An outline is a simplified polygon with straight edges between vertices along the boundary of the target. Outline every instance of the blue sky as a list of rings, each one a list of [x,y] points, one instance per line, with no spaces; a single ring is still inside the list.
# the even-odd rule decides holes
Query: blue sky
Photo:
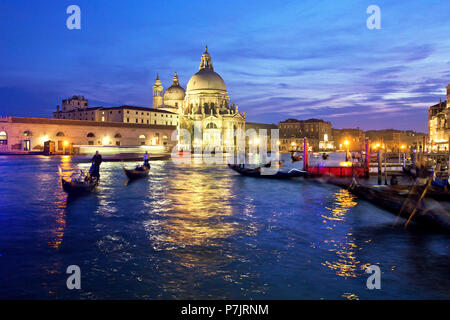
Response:
[[[313,117],[331,121],[336,128],[359,127],[366,129],[392,128],[426,130],[427,106],[445,99],[445,87],[450,81],[450,3],[446,1],[370,1],[358,0],[348,1],[202,0],[130,1],[98,0],[47,1],[1,0],[0,5],[0,115],[49,117],[61,100],[75,94],[87,96],[91,106],[111,106],[127,104],[151,107],[153,81],[158,72],[165,88],[170,85],[174,70],[178,72],[183,87],[197,70],[205,44],[209,47],[216,71],[224,78],[231,98],[247,115],[248,121],[275,123],[291,117],[302,119]],[[66,25],[66,9],[71,3],[81,7],[81,30],[67,30]],[[370,30],[366,28],[367,6],[377,4],[381,10],[381,30]]]

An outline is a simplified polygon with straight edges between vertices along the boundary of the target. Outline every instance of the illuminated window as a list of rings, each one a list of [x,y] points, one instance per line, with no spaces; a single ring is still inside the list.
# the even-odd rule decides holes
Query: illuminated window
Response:
[[[5,131],[1,131],[3,132],[0,132],[0,145],[5,145],[9,144],[7,142],[7,133]]]

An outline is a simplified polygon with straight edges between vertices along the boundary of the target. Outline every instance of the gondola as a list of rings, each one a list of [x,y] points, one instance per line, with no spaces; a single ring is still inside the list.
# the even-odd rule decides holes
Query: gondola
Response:
[[[365,186],[357,184],[353,184],[349,186],[348,190],[361,199],[369,201],[375,205],[389,211],[406,219],[410,219],[419,224],[424,225],[447,232],[450,232],[450,213],[443,202],[444,207],[440,208],[436,207],[424,200],[419,200],[419,196],[406,196],[406,193],[388,186]]]
[[[291,161],[294,162],[300,161],[303,160],[302,156],[300,155],[295,155],[295,152],[291,152]]]
[[[253,177],[267,178],[278,179],[287,179],[299,177],[303,177],[308,175],[308,172],[296,169],[292,169],[288,171],[278,171],[273,174],[264,174],[264,171],[261,170],[261,168],[243,168],[238,165],[234,164],[228,164],[228,167],[236,172],[244,176]]]
[[[433,171],[430,169],[424,167],[408,166],[403,166],[402,169],[404,173],[408,176],[412,177],[413,179],[420,178],[427,178],[433,175]]]
[[[74,195],[79,195],[91,193],[98,185],[99,181],[97,178],[93,178],[92,180],[88,182],[72,181],[68,181],[63,177],[61,177],[61,181],[63,190],[69,195],[76,196]]]
[[[150,171],[150,167],[144,166],[139,166],[141,167],[137,167],[134,169],[126,169],[124,166],[123,169],[125,174],[129,180],[134,180],[142,178],[148,176]]]
[[[449,179],[443,179],[436,177],[435,176],[431,183],[433,187],[443,190],[446,190],[448,193],[450,190],[449,191],[450,186]]]
[[[389,188],[396,191],[399,195],[404,196],[408,196],[411,194],[418,196],[422,195],[427,187],[427,190],[424,195],[425,198],[432,198],[436,200],[443,201],[450,201],[450,192],[442,188],[436,187],[433,185],[429,186],[423,185],[409,186],[411,185],[390,185]]]

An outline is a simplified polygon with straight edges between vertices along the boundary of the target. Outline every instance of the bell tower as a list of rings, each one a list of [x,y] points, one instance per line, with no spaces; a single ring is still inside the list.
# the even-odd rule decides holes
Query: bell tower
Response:
[[[153,90],[153,108],[161,108],[163,105],[163,87],[159,78],[159,76],[158,74],[154,83]]]

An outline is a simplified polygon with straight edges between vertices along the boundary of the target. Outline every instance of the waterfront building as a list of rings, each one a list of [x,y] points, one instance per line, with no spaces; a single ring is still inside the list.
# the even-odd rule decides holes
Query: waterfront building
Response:
[[[158,109],[134,106],[124,105],[116,107],[98,107],[88,108],[88,101],[83,98],[85,97],[73,96],[72,98],[63,100],[61,109],[57,105],[57,111],[53,113],[53,119],[59,119],[78,120],[104,122],[116,122],[138,124],[146,124],[161,125],[178,126],[179,122],[179,114],[163,109]]]
[[[42,118],[8,117],[0,118],[0,152],[12,152],[17,153],[35,151],[43,151],[45,142],[52,141],[55,143],[55,153],[66,153],[67,147],[90,149],[88,148],[109,147],[136,146],[148,147],[155,152],[169,151],[176,143],[176,141],[171,141],[171,135],[177,126],[148,124],[93,121],[52,119]]]
[[[240,113],[237,104],[230,102],[230,100],[225,82],[219,74],[214,71],[212,59],[206,46],[205,51],[201,57],[199,71],[193,75],[187,83],[186,90],[180,85],[178,76],[175,72],[171,86],[165,92],[158,75],[155,81],[153,88],[153,108],[177,113],[180,117],[180,128],[188,130],[191,134],[191,143],[196,147],[204,147],[208,146],[217,147],[229,147],[235,145],[235,139],[225,136],[227,130],[234,131],[238,129],[245,131],[245,123],[246,119],[245,112]],[[194,137],[194,126],[196,131],[202,134],[200,139]],[[188,148],[192,147],[180,140],[180,144]]]
[[[245,127],[247,133],[251,133],[254,129],[253,135],[249,134],[246,139],[248,140],[246,144],[249,148],[252,144],[260,147],[265,140],[266,142],[266,150],[271,151],[272,149],[272,140],[273,134],[272,130],[278,130],[278,126],[275,124],[270,124],[250,122],[246,122]],[[278,142],[278,145],[280,145],[278,136],[276,143]],[[262,132],[259,131],[262,130]]]
[[[309,145],[313,151],[330,151],[334,149],[333,133],[331,123],[320,119],[296,120],[298,119],[288,119],[278,124],[280,140],[280,151],[285,152],[293,150],[303,150],[303,138],[308,138]]]
[[[388,152],[397,152],[404,151],[417,148],[423,144],[424,138],[427,134],[409,130],[405,131],[398,130],[392,129],[387,129],[383,130],[370,130],[365,132],[366,137],[370,139],[373,149],[381,148]]]
[[[446,88],[447,90],[447,100],[434,105],[429,107],[428,114],[428,142],[431,150],[436,151],[449,151],[450,133],[450,90],[450,84],[448,84]]]
[[[339,151],[347,151],[347,143],[349,152],[358,152],[364,149],[365,138],[365,134],[363,130],[362,131],[359,127],[356,128],[333,129],[333,136],[335,143],[336,149]]]

